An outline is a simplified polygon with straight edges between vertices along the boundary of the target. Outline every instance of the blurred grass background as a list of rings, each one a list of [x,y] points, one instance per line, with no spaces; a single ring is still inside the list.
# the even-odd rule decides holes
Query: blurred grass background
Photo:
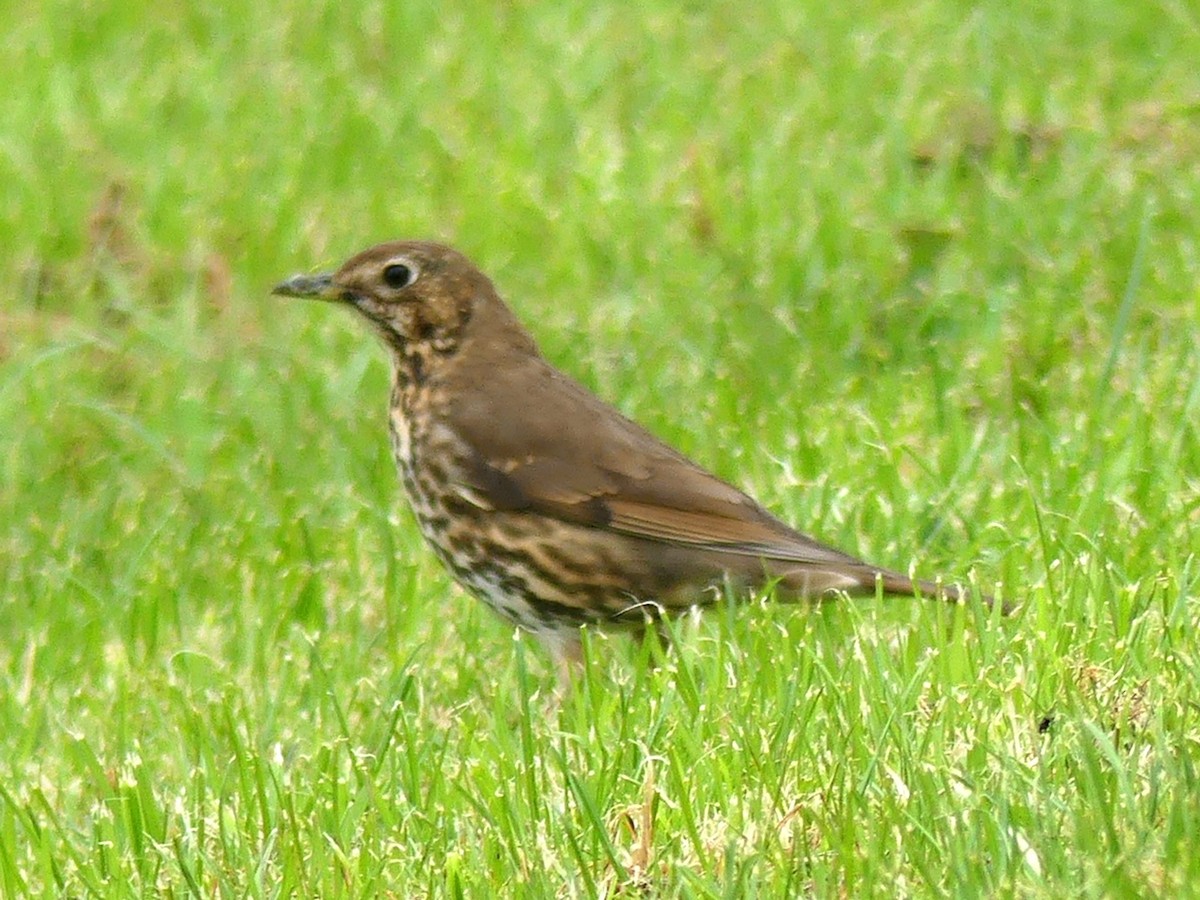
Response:
[[[139,896],[597,895],[635,889],[659,896],[820,895],[1183,896],[1200,883],[1197,702],[1200,491],[1200,14],[1187,2],[1107,3],[726,4],[66,4],[0,8],[6,88],[0,95],[0,792],[0,888],[6,895]],[[972,577],[1024,605],[1011,623],[910,604],[842,603],[811,612],[749,605],[682,626],[677,653],[652,669],[648,650],[600,638],[580,690],[556,705],[545,657],[449,585],[400,501],[382,420],[388,377],[382,353],[349,317],[268,296],[272,283],[393,237],[428,237],[455,244],[487,270],[557,364],[796,524],[838,545],[899,568]]]

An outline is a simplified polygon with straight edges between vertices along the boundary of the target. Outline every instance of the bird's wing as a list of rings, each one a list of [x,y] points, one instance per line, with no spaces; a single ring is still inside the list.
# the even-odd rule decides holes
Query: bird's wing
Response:
[[[492,373],[487,389],[456,394],[468,398],[446,413],[454,432],[470,447],[464,487],[475,503],[500,510],[528,510],[566,521],[649,539],[759,558],[799,563],[859,563],[855,558],[818,543],[774,518],[750,497],[706,471],[540,360],[539,364],[513,373]],[[490,396],[523,397],[520,408],[502,407],[489,403]]]

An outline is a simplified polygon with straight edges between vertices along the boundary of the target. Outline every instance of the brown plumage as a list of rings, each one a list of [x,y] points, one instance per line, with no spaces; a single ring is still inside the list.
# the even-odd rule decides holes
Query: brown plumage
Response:
[[[712,601],[725,583],[748,589],[775,581],[779,597],[815,597],[835,593],[926,595],[956,601],[967,595],[957,587],[912,580],[824,545],[780,522],[749,496],[704,470],[550,365],[485,276],[457,251],[432,243],[407,241],[382,244],[354,256],[333,274],[294,277],[274,288],[278,294],[328,300],[351,306],[370,322],[391,353],[394,373],[390,412],[392,446],[404,486],[426,539],[459,582],[516,625],[540,636],[562,658],[578,653],[580,624],[642,626],[660,616]]]

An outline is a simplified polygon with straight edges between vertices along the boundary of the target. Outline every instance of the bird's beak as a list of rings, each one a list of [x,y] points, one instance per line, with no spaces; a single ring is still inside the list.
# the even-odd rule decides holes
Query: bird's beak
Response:
[[[340,299],[333,287],[333,275],[328,273],[313,275],[296,275],[276,285],[272,290],[273,295],[319,299],[333,301]]]

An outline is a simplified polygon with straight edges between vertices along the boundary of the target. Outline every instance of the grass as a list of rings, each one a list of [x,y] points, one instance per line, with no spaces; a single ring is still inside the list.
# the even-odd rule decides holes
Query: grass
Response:
[[[1020,896],[1188,896],[1200,882],[1200,502],[1200,77],[1200,19],[1187,3],[807,5],[483,4],[211,5],[44,2],[0,12],[8,83],[0,101],[0,771],[0,891],[6,896]],[[732,603],[677,627],[675,653],[589,634],[586,673],[560,704],[547,656],[455,590],[421,542],[391,472],[382,414],[388,378],[381,352],[350,318],[266,295],[274,281],[396,236],[436,237],[458,245],[491,273],[555,361],[673,443],[824,539],[896,567],[972,578],[1022,604],[1013,620],[913,603],[844,602],[815,609]]]

